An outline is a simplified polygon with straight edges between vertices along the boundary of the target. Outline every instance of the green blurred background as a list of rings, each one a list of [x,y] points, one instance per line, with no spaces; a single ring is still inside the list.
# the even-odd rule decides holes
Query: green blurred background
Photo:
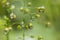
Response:
[[[30,17],[29,15],[31,14],[38,13],[37,11],[39,10],[35,9],[40,6],[45,6],[45,12],[44,13],[40,13],[40,15],[41,17],[33,20],[32,22],[33,26],[33,28],[32,29],[24,30],[24,32],[21,31],[23,30],[14,30],[10,31],[8,36],[8,40],[23,40],[23,33],[24,35],[24,40],[38,40],[38,36],[42,36],[44,38],[40,40],[60,40],[60,0],[7,0],[10,4],[11,5],[15,5],[15,9],[13,10],[14,14],[18,15],[17,16],[16,21],[16,23],[20,23],[20,21],[24,19],[26,23],[29,23]],[[9,8],[1,6],[5,4],[2,4],[2,1],[4,0],[0,0],[0,40],[7,40],[7,37],[4,33],[4,28],[5,28],[4,24],[6,24],[6,20],[4,20],[3,16],[5,15],[9,17],[8,15],[11,15],[8,13],[10,12],[6,10]],[[25,8],[24,9],[28,8],[30,11],[28,15],[26,12],[26,15],[24,11],[22,12],[18,9],[21,7]],[[45,23],[47,23],[50,22],[51,23],[50,26],[46,26],[47,24]],[[31,6],[28,6],[28,2],[31,2],[32,3]],[[31,38],[31,36],[34,36],[34,38]],[[8,23],[8,24],[12,25],[9,23]]]

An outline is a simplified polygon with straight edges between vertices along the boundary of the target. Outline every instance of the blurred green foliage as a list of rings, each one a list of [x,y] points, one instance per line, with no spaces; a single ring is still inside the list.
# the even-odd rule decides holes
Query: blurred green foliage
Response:
[[[26,36],[27,39],[26,40],[28,40],[28,36],[29,37],[32,38],[29,36],[33,36],[33,38],[31,39],[38,40],[42,38],[38,38],[41,37],[43,38],[41,39],[43,40],[60,40],[60,0],[6,0],[8,1],[4,0],[0,0],[0,40],[25,40],[25,38]],[[7,28],[12,27],[12,29],[8,34],[7,36],[4,32],[4,29],[7,27],[9,27]],[[45,8],[43,12],[39,12],[41,11],[37,8],[41,6],[44,6]],[[27,29],[28,28],[30,29]],[[19,29],[21,30],[18,30]]]

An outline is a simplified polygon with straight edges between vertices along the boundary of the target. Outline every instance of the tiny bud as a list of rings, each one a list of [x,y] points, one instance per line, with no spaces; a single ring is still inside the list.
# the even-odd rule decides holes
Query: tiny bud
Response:
[[[42,6],[39,8],[44,10],[45,8],[46,7]]]
[[[22,27],[25,27],[23,23]]]
[[[6,4],[8,7],[10,3],[8,2]]]
[[[8,20],[10,19],[6,16],[4,16],[5,21],[6,20]]]
[[[14,15],[14,20],[16,17],[16,15]]]
[[[12,4],[10,9],[13,10],[15,8],[14,4],[13,6]]]
[[[24,22],[24,21],[22,21],[21,23],[23,26]]]
[[[48,26],[50,23],[51,22],[48,22]]]
[[[13,27],[9,27],[9,30],[13,29],[11,28]]]
[[[35,14],[35,15],[38,19],[40,16],[40,14]]]
[[[37,9],[41,10],[39,9],[43,10],[46,8],[43,6],[41,6],[37,8]]]
[[[13,16],[14,14],[15,13],[11,13],[10,16]]]
[[[28,13],[31,11],[27,8],[26,10],[25,8],[25,12]]]
[[[21,12],[23,9],[23,7],[20,7]]]
[[[21,25],[19,25],[18,24],[17,29],[21,29]]]
[[[15,19],[16,17],[17,16],[13,13],[11,13],[10,16],[11,19]]]
[[[5,28],[5,32],[8,32],[9,30],[9,28]]]
[[[32,25],[32,23],[29,23],[30,28]]]
[[[39,10],[40,10],[40,7],[36,8]]]
[[[38,36],[38,40],[41,40],[43,37],[42,36]]]
[[[30,7],[32,3],[30,2],[28,2],[28,4]]]
[[[28,25],[24,26],[28,29]]]

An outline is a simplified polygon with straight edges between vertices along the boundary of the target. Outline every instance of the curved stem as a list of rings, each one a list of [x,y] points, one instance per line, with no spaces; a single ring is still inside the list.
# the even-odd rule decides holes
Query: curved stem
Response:
[[[22,30],[23,32],[23,40],[25,40],[25,34],[24,30]]]
[[[7,39],[5,40],[9,40],[9,31],[6,35],[6,37]]]

